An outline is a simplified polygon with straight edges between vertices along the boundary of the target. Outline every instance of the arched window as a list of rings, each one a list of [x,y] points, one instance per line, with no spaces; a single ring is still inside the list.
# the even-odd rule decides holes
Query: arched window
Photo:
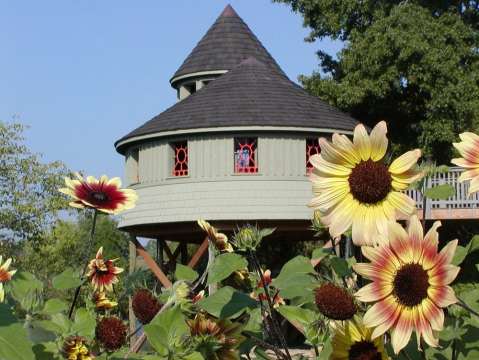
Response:
[[[182,141],[180,142],[176,142],[171,144],[171,149],[172,147],[174,157],[173,159],[173,163],[172,176],[188,176],[188,147],[186,141]]]
[[[311,138],[306,140],[306,170],[308,175],[312,172],[313,166],[310,161],[310,157],[316,154],[319,154],[321,151],[319,144],[319,139],[317,138]]]
[[[257,138],[235,138],[234,143],[234,173],[258,173],[257,158]]]

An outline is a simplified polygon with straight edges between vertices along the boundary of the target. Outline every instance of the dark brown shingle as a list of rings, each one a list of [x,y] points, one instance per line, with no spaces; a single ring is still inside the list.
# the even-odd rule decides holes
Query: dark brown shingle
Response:
[[[187,74],[204,71],[221,70],[229,70],[235,67],[242,61],[250,57],[254,57],[276,69],[279,73],[284,74],[277,63],[231,6],[228,5],[185,60],[173,76],[172,79]]]
[[[204,88],[174,105],[124,137],[117,142],[133,137],[165,131],[219,127],[244,126],[288,126],[301,127],[324,128],[340,130],[352,130],[358,121],[332,107],[318,98],[311,95],[271,67],[253,58],[248,58],[239,65],[210,83]]]

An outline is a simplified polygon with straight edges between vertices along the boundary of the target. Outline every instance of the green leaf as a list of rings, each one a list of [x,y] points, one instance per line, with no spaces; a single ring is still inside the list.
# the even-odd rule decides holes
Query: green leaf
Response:
[[[144,326],[144,330],[147,336],[149,342],[153,348],[157,351],[160,356],[166,356],[174,352],[176,348],[175,344],[178,344],[182,336],[186,334],[188,330],[185,317],[182,312],[180,306],[175,306],[160,313],[147,325]]]
[[[71,328],[71,332],[77,335],[82,336],[89,338],[92,338],[95,330],[96,323],[96,319],[94,315],[90,313],[87,309],[81,308],[76,311],[74,321]]]
[[[0,304],[0,359],[5,360],[35,360],[35,356],[32,349],[33,344],[29,341],[27,332],[22,323],[18,322],[13,315],[9,307],[5,304]]]
[[[324,343],[319,355],[318,360],[327,360],[329,359],[331,355],[333,350],[331,342],[331,338],[328,338],[326,342]]]
[[[335,272],[338,276],[343,277],[351,275],[352,272],[347,261],[345,259],[337,257],[333,257],[329,260],[331,261],[331,266]]]
[[[240,255],[233,253],[225,253],[227,254],[222,254],[216,257],[209,271],[207,284],[213,284],[221,281],[225,279],[235,271],[247,268],[248,264],[246,259]]]
[[[316,313],[310,310],[302,308],[298,306],[291,306],[285,305],[278,308],[279,313],[284,317],[291,323],[294,325],[300,325],[303,329],[302,328],[303,335],[305,332],[305,327],[309,324],[316,319]]]
[[[234,317],[238,315],[248,308],[253,308],[257,306],[257,302],[249,297],[249,296],[230,287],[227,286],[220,289],[212,295],[199,301],[198,305],[203,309],[212,315],[219,318],[225,318]]]
[[[17,301],[18,301],[23,309],[28,312],[32,312],[36,311],[41,304],[42,300],[41,294],[43,290],[43,283],[39,280],[32,274],[28,272],[21,271],[16,273],[11,282],[9,283],[11,296]]]
[[[452,186],[448,184],[442,184],[426,189],[424,192],[424,196],[431,199],[444,200],[445,200],[451,197],[455,194],[455,188]]]
[[[311,292],[315,285],[314,279],[310,274],[314,273],[314,269],[309,259],[303,256],[297,256],[285,264],[277,278],[274,279],[272,284],[277,288],[280,289],[280,293],[283,298],[288,299],[305,296]]]
[[[314,249],[312,253],[312,259],[321,259],[331,254],[332,252],[332,248],[328,248],[320,247],[321,248]]]
[[[65,269],[62,273],[52,278],[52,286],[56,289],[60,290],[64,290],[78,287],[82,282],[78,273],[74,269],[69,267]]]
[[[50,299],[45,303],[43,308],[41,312],[42,314],[51,315],[56,314],[54,313],[59,313],[67,309],[68,309],[68,305],[63,301],[59,299],[55,298],[51,299]]]
[[[469,254],[479,249],[479,235],[475,235],[465,247],[463,246],[458,245],[452,261],[452,264],[456,265],[460,265],[465,259]]]
[[[193,269],[188,266],[183,265],[179,263],[176,264],[175,276],[176,280],[195,281],[198,277],[198,273]]]

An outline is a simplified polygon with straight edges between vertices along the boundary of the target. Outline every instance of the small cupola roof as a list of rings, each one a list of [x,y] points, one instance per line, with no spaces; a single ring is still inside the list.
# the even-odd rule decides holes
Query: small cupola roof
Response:
[[[310,95],[301,87],[291,81],[270,64],[266,64],[250,56],[234,68],[218,78],[206,87],[174,105],[119,140],[115,144],[119,152],[124,152],[123,148],[128,140],[136,137],[168,131],[195,129],[214,128],[219,127],[232,127],[265,126],[307,128],[351,131],[357,123],[355,119],[329,105],[317,97]]]
[[[240,18],[231,5],[227,5],[215,22],[191,52],[170,80],[171,85],[175,87],[176,81],[206,73],[216,73],[220,74],[232,69],[242,61],[250,57],[254,57],[275,69],[279,73],[284,75],[283,71],[242,19]]]

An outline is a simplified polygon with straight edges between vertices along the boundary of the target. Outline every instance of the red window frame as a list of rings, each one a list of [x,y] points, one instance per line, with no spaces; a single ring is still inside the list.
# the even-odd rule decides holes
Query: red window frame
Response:
[[[306,139],[306,170],[307,174],[311,173],[313,169],[313,166],[310,161],[311,156],[318,154],[320,154],[321,150],[319,143],[319,139],[317,138],[309,138],[311,139]]]
[[[257,156],[257,138],[249,137],[242,138],[234,138],[234,173],[258,173]]]
[[[188,148],[187,141],[182,141],[180,142],[176,142],[171,144],[173,152],[173,161],[172,176],[188,176]]]

